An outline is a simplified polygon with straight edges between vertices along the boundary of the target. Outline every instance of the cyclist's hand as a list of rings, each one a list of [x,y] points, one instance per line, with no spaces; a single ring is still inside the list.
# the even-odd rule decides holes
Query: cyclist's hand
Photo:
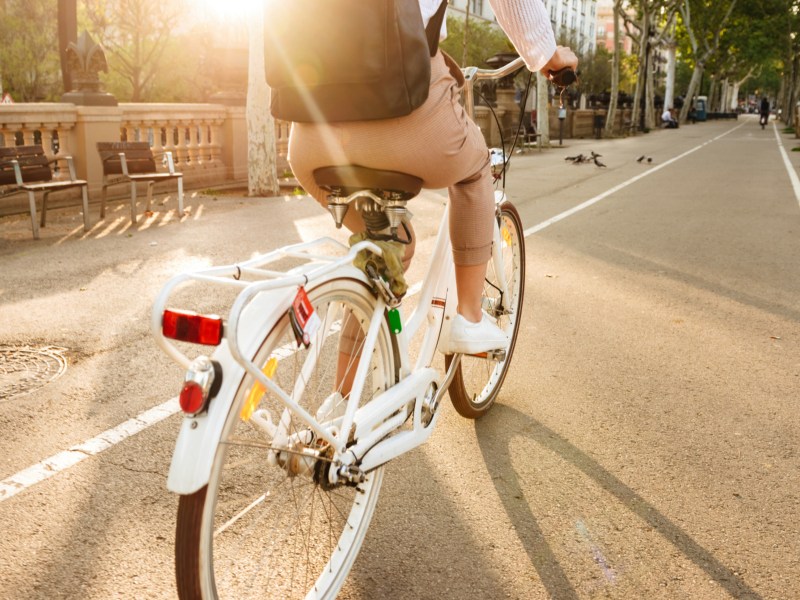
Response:
[[[566,68],[570,68],[574,71],[577,70],[578,58],[570,48],[562,46],[557,46],[556,51],[550,59],[541,70],[544,75],[548,77],[551,72],[556,72]]]

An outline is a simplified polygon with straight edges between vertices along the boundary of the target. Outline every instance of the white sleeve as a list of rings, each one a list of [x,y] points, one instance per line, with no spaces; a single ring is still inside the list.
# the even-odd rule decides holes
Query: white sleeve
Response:
[[[528,68],[532,71],[539,71],[550,59],[556,51],[555,35],[543,0],[489,0],[490,4],[498,22],[513,44],[517,51],[523,58]]]

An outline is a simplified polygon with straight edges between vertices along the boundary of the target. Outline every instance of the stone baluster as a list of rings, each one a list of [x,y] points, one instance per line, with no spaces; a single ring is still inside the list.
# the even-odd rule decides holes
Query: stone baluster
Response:
[[[189,163],[189,159],[187,141],[187,136],[186,125],[184,121],[178,121],[175,125],[177,136],[175,154],[177,163],[181,165],[181,170],[186,171]]]
[[[211,121],[210,126],[211,137],[210,142],[210,160],[215,167],[223,167],[224,165],[221,158],[222,152],[221,141],[221,129],[224,123],[224,118],[216,118]]]
[[[23,145],[29,146],[35,144],[35,132],[37,127],[38,126],[32,123],[24,125],[22,130],[23,136]]]
[[[154,155],[158,156],[163,154],[164,150],[164,141],[163,143],[164,128],[158,123],[154,123],[152,130],[153,135],[152,146],[152,150]]]
[[[16,145],[16,136],[17,132],[21,130],[21,125],[17,124],[6,124],[5,126],[7,131],[4,142],[4,146],[12,146]]]
[[[199,153],[198,126],[196,122],[191,121],[187,126],[188,139],[187,144],[187,153],[193,169],[197,168],[199,165],[200,154]]]
[[[176,165],[179,165],[179,157],[177,156],[175,139],[176,137],[176,130],[174,125],[168,121],[164,124],[166,142],[164,145],[164,150],[172,153]],[[179,167],[175,167],[179,169]]]
[[[198,137],[198,163],[204,168],[211,166],[210,145],[210,127],[207,119],[201,118],[197,126],[199,136]]]
[[[43,123],[40,131],[41,139],[41,143],[46,156],[50,159],[57,157],[53,151],[53,132],[58,125],[54,123]]]

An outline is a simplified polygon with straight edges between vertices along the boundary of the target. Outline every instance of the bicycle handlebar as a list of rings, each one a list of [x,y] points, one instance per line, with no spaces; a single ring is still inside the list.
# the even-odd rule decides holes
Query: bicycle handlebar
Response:
[[[483,69],[476,67],[466,67],[462,69],[466,83],[465,90],[467,111],[470,117],[473,117],[474,100],[473,95],[473,85],[476,80],[494,80],[503,78],[526,66],[522,57],[518,57],[509,63],[497,69]],[[547,76],[550,81],[561,88],[567,87],[577,81],[577,73],[570,67],[566,67],[557,71],[550,71]]]

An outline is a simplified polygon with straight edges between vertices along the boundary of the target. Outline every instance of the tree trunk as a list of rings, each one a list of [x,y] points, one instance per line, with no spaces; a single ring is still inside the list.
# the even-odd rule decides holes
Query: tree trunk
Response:
[[[248,133],[248,196],[276,196],[279,192],[274,122],[269,110],[270,92],[265,79],[264,44],[264,17],[263,6],[254,4],[253,15],[249,22],[249,49],[248,88],[246,104],[246,117]]]
[[[648,15],[644,11],[642,19],[639,42],[639,49],[638,53],[639,59],[639,69],[634,98],[632,114],[632,123],[637,124],[641,122],[642,118],[642,101],[646,79],[647,61]]]
[[[674,107],[674,95],[676,66],[676,47],[674,43],[670,43],[667,50],[667,62],[666,85],[664,102],[664,106],[666,109],[670,109]]]
[[[611,93],[605,126],[606,135],[612,135],[614,129],[619,91],[620,63],[621,47],[619,19],[620,20],[619,12],[621,5],[621,0],[615,0],[613,17],[614,37],[614,51],[612,59],[612,70]]]
[[[708,102],[707,106],[709,111],[714,111],[716,107],[717,99],[717,92],[718,88],[717,83],[717,76],[713,75],[711,78],[709,88]]]
[[[646,80],[645,117],[646,127],[651,129],[656,127],[655,110],[654,102],[655,98],[654,69],[652,68],[653,58],[652,54],[655,54],[651,51],[648,57],[646,75]]]
[[[694,97],[697,92],[704,67],[702,62],[697,62],[694,68],[683,106],[680,112],[680,122],[685,123],[690,109],[693,105]]]
[[[550,143],[549,120],[548,93],[549,82],[540,71],[536,73],[537,89],[537,131],[540,135],[540,144],[544,147],[549,147]]]

